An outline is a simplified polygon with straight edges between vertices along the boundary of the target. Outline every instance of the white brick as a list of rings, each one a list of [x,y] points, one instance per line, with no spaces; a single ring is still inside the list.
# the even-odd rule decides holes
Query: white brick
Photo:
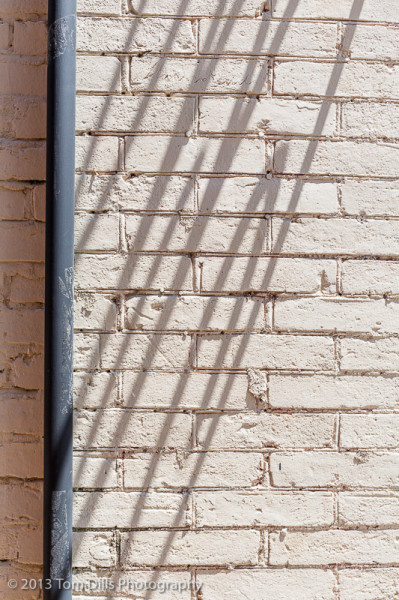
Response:
[[[147,211],[194,211],[194,183],[192,177],[168,176],[134,176],[126,178],[120,175],[98,175],[78,174],[76,178],[77,208],[84,210],[100,210],[120,208],[124,210]]]
[[[118,170],[118,138],[107,136],[78,136],[76,139],[76,150],[75,154],[76,162],[76,168],[79,170],[102,171],[114,171]]]
[[[304,448],[309,447],[329,447],[333,445],[334,415],[272,414],[262,413],[255,414],[217,415],[203,414],[198,417],[198,445],[204,449],[229,449],[238,448],[249,449],[253,448],[280,447]]]
[[[343,262],[343,272],[342,281],[344,293],[367,294],[399,294],[399,262],[365,260],[359,261],[349,261]]]
[[[296,258],[236,257],[206,257],[201,260],[202,286],[203,291],[242,291],[305,292],[314,293],[320,291],[335,291],[336,281],[336,265],[334,261]]]
[[[183,53],[194,52],[195,48],[194,32],[190,20],[177,21],[169,19],[131,19],[124,17],[119,19],[110,17],[104,18],[96,18],[85,17],[78,20],[77,31],[77,51],[126,52],[160,52]]]
[[[399,414],[370,414],[357,415],[355,414],[342,415],[341,420],[340,443],[341,447],[346,448],[397,448],[399,445]]]
[[[179,171],[186,172],[225,173],[229,172],[264,173],[270,160],[266,152],[264,140],[255,139],[235,138],[199,138],[158,136],[129,136],[126,140],[126,152],[125,163],[127,170],[138,173],[147,172],[174,172]]]
[[[78,369],[89,369],[87,370],[98,368],[100,357],[100,342],[99,335],[84,333],[75,333],[74,338],[74,366]]]
[[[331,182],[277,179],[256,178],[252,177],[212,178],[201,177],[199,181],[199,208],[201,212],[211,213],[215,212],[232,213],[291,213],[330,214],[338,212],[339,208],[336,184]]]
[[[274,252],[293,253],[328,254],[333,255],[339,254],[350,255],[390,255],[395,256],[399,255],[399,221],[378,220],[336,219],[320,219],[304,218],[291,221],[275,218],[272,224],[272,232],[273,248]]]
[[[313,331],[350,332],[399,333],[399,304],[395,302],[387,302],[383,300],[358,300],[343,298],[298,298],[276,300],[274,311],[274,320],[275,328],[280,331]]]
[[[270,540],[270,564],[275,565],[319,565],[339,563],[350,564],[389,564],[398,562],[399,551],[395,542],[398,534],[398,530],[382,531],[352,531],[331,530],[316,532],[289,532],[284,535],[272,532]]]
[[[328,63],[302,62],[296,61],[276,64],[274,88],[276,94],[323,96],[358,97],[387,98],[395,99],[399,98],[398,84],[399,80],[399,66],[386,64],[353,62],[341,63]]]
[[[367,570],[353,569],[345,569],[341,571],[339,575],[340,581],[340,596],[341,600],[374,600],[375,596],[383,600],[388,600],[398,595],[399,589],[398,568],[376,568]]]
[[[119,219],[118,215],[106,214],[95,215],[91,214],[79,214],[75,216],[75,250],[80,251],[114,251],[118,250],[119,244]]]
[[[353,59],[373,59],[395,61],[399,60],[399,32],[397,27],[387,25],[379,26],[373,25],[371,26],[361,25],[346,25],[342,48],[343,53]]]
[[[156,290],[164,289],[169,290],[192,290],[192,275],[190,258],[184,256],[178,257],[156,255],[152,256],[122,255],[113,255],[109,256],[103,255],[91,256],[77,255],[75,277],[77,289],[97,288],[102,289],[122,289],[137,290],[141,289]]]
[[[223,60],[203,58],[157,58],[149,56],[132,58],[131,82],[133,91],[200,92],[234,93],[243,92],[255,94],[265,93],[269,90],[268,75],[268,61],[254,59],[250,63],[246,60],[222,58]]]
[[[139,527],[173,527],[190,525],[190,507],[188,495],[175,493],[115,492],[75,492],[73,505],[74,515],[74,528],[93,528],[98,529],[116,527],[126,529],[135,529]]]
[[[73,484],[75,488],[102,488],[100,489],[115,488],[117,485],[117,471],[115,459],[91,456],[86,452],[79,456],[75,451],[73,461]]]
[[[306,493],[272,492],[268,491],[263,493],[241,492],[201,492],[194,495],[196,522],[197,526],[216,527],[244,526],[248,527],[267,526],[302,526],[307,527],[333,525],[333,495],[328,493]]]
[[[226,0],[222,3],[217,0],[188,0],[183,3],[179,0],[148,0],[144,3],[140,0],[132,0],[131,5],[133,14],[145,14],[149,15],[153,14],[176,15],[181,16],[185,15],[206,16],[221,16],[225,15],[232,16],[259,16],[263,9],[262,4],[259,0],[242,0],[239,4],[233,0]]]
[[[209,571],[197,572],[198,581],[203,582],[203,600],[219,600],[223,597],[230,600],[236,597],[244,599],[255,598],[259,600],[297,600],[300,589],[301,600],[334,600],[335,578],[333,572],[328,570],[294,569],[268,569],[239,570],[213,573]]]
[[[135,412],[118,409],[106,409],[94,411],[80,411],[76,414],[75,431],[75,447],[82,449],[92,447],[113,448],[117,447],[140,448],[151,448],[174,447],[186,449],[191,437],[191,416],[186,414],[163,414],[151,412]]]
[[[73,539],[73,565],[75,568],[86,567],[114,567],[116,559],[115,539],[113,533],[104,532],[100,533],[92,532],[74,532]]]
[[[339,522],[342,527],[352,527],[365,526],[370,527],[381,526],[398,527],[398,520],[399,498],[397,494],[389,493],[379,493],[373,492],[373,494],[345,493],[339,493]]]
[[[368,340],[354,339],[343,339],[341,342],[341,368],[345,371],[394,371],[399,370],[399,340],[396,338],[383,338],[381,339]]]
[[[239,298],[176,296],[135,296],[126,301],[126,313],[125,328],[135,330],[180,330],[185,331],[200,330],[204,331],[227,330],[264,330],[266,325],[265,313],[267,306],[262,298]]]
[[[342,185],[341,189],[342,201],[342,206],[345,213],[353,215],[361,215],[398,216],[399,212],[399,188],[396,182],[392,181],[366,181],[346,180]],[[369,121],[369,128],[375,121]],[[391,105],[393,113],[395,105]],[[376,122],[381,123],[380,119]],[[359,105],[350,105],[354,107]],[[359,119],[356,124],[359,124]]]
[[[121,63],[118,58],[106,56],[77,56],[77,91],[112,92],[116,92],[121,91]]]
[[[322,108],[322,102],[308,102],[275,98],[265,98],[259,99],[245,98],[205,97],[200,99],[200,131],[205,132],[246,132],[253,133],[262,132],[266,133],[318,135],[333,135],[335,129],[336,113],[336,106],[330,102],[327,109],[323,107],[327,114],[327,118],[319,125],[320,112]]]
[[[124,479],[126,488],[179,488],[238,488],[254,486],[262,476],[262,454],[239,452],[185,452],[183,453],[163,453],[155,455],[136,453],[124,461]]]
[[[134,537],[122,534],[121,556],[124,564],[129,566],[140,565],[156,566],[169,565],[225,565],[226,563],[234,565],[251,565],[257,563],[259,543],[259,532],[255,531],[177,531],[172,534],[166,531],[138,531]]]
[[[248,379],[247,375],[208,374],[199,372],[193,373],[151,373],[143,372],[135,373],[127,370],[123,375],[123,383],[122,402],[124,406],[139,408],[193,408],[232,409],[239,410],[246,409],[251,402],[255,407],[255,399],[248,394]]]
[[[198,367],[203,368],[220,368],[241,369],[245,368],[316,369],[324,370],[333,368],[334,361],[333,354],[333,341],[326,337],[310,336],[269,335],[265,334],[247,335],[238,335],[201,336],[198,340]]]
[[[88,329],[111,330],[115,330],[116,326],[117,308],[115,300],[112,296],[97,294],[83,293],[77,292],[75,296],[74,307],[74,327],[77,329],[90,330]]]
[[[77,130],[90,131],[133,131],[185,133],[193,127],[194,113],[194,98],[134,96],[77,96],[77,121],[76,126]]]
[[[119,0],[78,0],[77,4],[77,8],[80,13],[96,13],[114,15],[120,15],[121,5]]]
[[[270,458],[270,466],[273,485],[279,487],[318,488],[322,487],[367,488],[397,487],[399,483],[399,454],[389,453],[322,452],[315,452],[307,451],[292,453],[273,453]],[[377,512],[378,517],[381,517],[381,513]]]
[[[342,111],[342,135],[350,137],[381,138],[399,138],[399,127],[398,123],[399,115],[399,106],[392,103],[387,104],[377,103],[350,103],[343,104]],[[379,184],[381,188],[385,183],[377,182],[367,182],[373,187]],[[391,186],[394,190],[394,184],[391,182],[386,182],[386,186]],[[374,199],[380,203],[381,201],[378,197]]]
[[[118,396],[118,379],[116,373],[102,372],[97,372],[93,373],[74,373],[74,407],[79,408],[97,408],[113,406],[117,404]]]
[[[337,33],[335,24],[283,22],[285,23],[260,20],[236,20],[232,21],[220,20],[200,20],[200,52],[204,54],[238,54],[243,55],[247,54],[262,55],[328,57],[333,57],[337,55],[336,43]]]
[[[270,405],[275,408],[336,409],[373,409],[377,408],[386,409],[397,409],[399,402],[399,384],[395,377],[369,377],[365,375],[359,376],[326,376],[313,374],[308,376],[296,375],[271,375],[269,381],[269,397]]]
[[[277,143],[274,164],[277,172],[286,173],[311,174],[316,175],[325,174],[394,177],[397,171],[397,162],[399,154],[399,144],[339,141],[281,141]]]
[[[158,251],[197,252],[262,253],[266,251],[266,220],[261,218],[232,218],[184,216],[140,216],[126,215],[126,229],[128,249],[132,252],[158,250]]]
[[[292,6],[291,0],[274,0],[273,5],[273,16],[278,17],[282,17],[311,18],[315,19],[319,18],[334,19],[377,21],[385,21],[398,22],[397,4],[395,0],[385,0],[383,5],[377,6],[373,0],[364,0],[360,5],[354,4],[352,0],[339,0],[333,3],[328,0],[301,0],[301,2]]]

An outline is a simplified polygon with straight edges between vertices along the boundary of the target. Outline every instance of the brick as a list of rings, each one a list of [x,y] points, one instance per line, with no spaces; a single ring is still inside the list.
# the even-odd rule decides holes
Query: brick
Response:
[[[341,452],[315,452],[307,451],[292,453],[273,453],[270,458],[271,477],[274,486],[286,488],[342,488],[346,489],[367,488],[396,488],[399,480],[399,454],[393,453]],[[381,513],[377,512],[378,518],[381,518]]]
[[[0,307],[0,327],[3,333],[1,337],[9,343],[24,343],[35,342],[42,343],[44,332],[44,313],[43,309],[29,309],[23,310],[13,309],[11,310],[4,306]]]
[[[121,5],[119,0],[78,0],[77,5],[77,9],[79,13],[96,13],[110,15],[119,15],[121,10]]]
[[[29,483],[3,484],[0,490],[0,518],[3,526],[6,527],[10,524],[27,524],[33,527],[37,527],[41,522],[43,517],[42,512],[42,486],[40,482],[27,482]]]
[[[340,572],[340,596],[342,600],[373,600],[376,596],[384,600],[395,597],[399,592],[398,568],[373,568],[368,570],[352,569],[345,569]]]
[[[183,177],[179,176],[134,176],[126,178],[119,175],[93,175],[81,174],[76,176],[77,208],[81,210],[100,210],[119,208],[123,210],[138,211],[194,211],[194,182],[190,176]]]
[[[103,18],[95,18],[86,17],[78,19],[77,34],[77,51],[126,52],[156,52],[179,53],[193,53],[195,49],[194,32],[190,21],[186,20],[177,21],[169,19],[131,19],[124,17],[119,19],[111,17]]]
[[[161,216],[140,216],[126,215],[126,229],[128,249],[133,252],[155,250],[162,251],[191,252],[263,253],[266,248],[266,232],[267,224],[265,219],[202,217],[190,216],[186,217],[176,216],[171,217]]]
[[[126,300],[126,314],[125,327],[134,330],[181,330],[185,331],[198,330],[208,331],[223,330],[264,330],[266,325],[265,314],[267,307],[262,298],[250,299],[246,298],[200,297],[184,296],[136,296]]]
[[[105,214],[96,215],[90,214],[79,214],[75,216],[75,250],[80,251],[114,251],[118,250],[119,244],[119,215]]]
[[[366,181],[346,180],[342,185],[341,189],[342,199],[342,206],[345,213],[351,215],[398,216],[398,211],[399,189],[395,181]],[[379,124],[383,127],[383,121],[378,119],[375,121],[369,121],[369,129],[374,123]],[[395,113],[395,105],[391,105],[390,114]],[[361,124],[360,116],[356,115],[356,124]],[[355,107],[359,105],[351,105]],[[352,124],[356,127],[355,123]]]
[[[42,570],[40,566],[30,564],[28,565],[19,565],[16,563],[3,563],[0,567],[0,592],[3,600],[15,600],[15,591],[9,587],[8,583],[10,579],[15,579],[20,582],[23,579],[31,580],[29,579],[40,579],[42,575]],[[24,592],[26,600],[36,600],[35,595],[37,598],[37,590],[28,590]]]
[[[199,211],[207,213],[276,213],[310,213],[333,214],[339,210],[336,184],[331,182],[277,179],[267,179],[263,177],[237,177],[227,178],[215,177],[209,178],[201,177],[199,181]]]
[[[390,492],[389,494],[380,492],[371,494],[363,493],[341,493],[339,495],[339,522],[342,527],[356,527],[360,526],[365,527],[386,526],[393,527],[398,526],[398,517],[399,499],[397,495]]]
[[[10,44],[10,27],[8,23],[1,23],[0,26],[0,48],[3,49],[8,49]]]
[[[11,364],[10,383],[18,388],[29,389],[43,389],[44,367],[44,360],[43,353],[39,350],[30,351],[17,357]]]
[[[238,369],[247,368],[314,369],[327,370],[332,368],[334,363],[333,356],[333,344],[331,339],[319,336],[298,336],[261,334],[251,335],[238,335],[201,336],[198,340],[198,368],[223,368]]]
[[[365,375],[357,376],[326,376],[313,374],[308,376],[298,375],[271,375],[269,379],[269,401],[271,406],[275,408],[322,409],[377,409],[396,409],[399,399],[399,385],[394,377],[369,377]]]
[[[117,469],[115,459],[103,457],[90,456],[86,451],[83,455],[79,455],[75,451],[73,462],[73,483],[74,487],[79,489],[86,488],[92,488],[111,489],[117,487]]]
[[[28,202],[29,195],[27,191],[23,189],[13,188],[15,189],[0,188],[0,219],[11,220],[23,220],[25,213],[25,206]]]
[[[257,598],[261,600],[279,600],[283,597],[287,600],[297,600],[299,588],[302,600],[334,600],[335,578],[333,572],[328,570],[304,569],[278,569],[264,568],[247,570],[243,569],[223,572],[198,571],[197,577],[199,581],[203,582],[203,600],[218,600],[222,597],[231,600],[235,597],[245,598],[246,593],[248,598]]]
[[[343,267],[342,284],[344,293],[348,294],[399,294],[399,264],[395,262],[379,260],[377,261],[372,260],[352,261],[348,260],[343,262]]]
[[[259,531],[177,531],[172,534],[166,531],[139,531],[132,537],[122,534],[122,541],[121,552],[123,563],[129,566],[140,565],[156,566],[169,565],[223,565],[227,563],[234,565],[251,565],[257,563],[259,540]]]
[[[12,13],[14,18],[29,18],[30,15],[46,15],[48,6],[46,0],[3,0],[0,10],[0,14]]]
[[[106,492],[74,492],[74,528],[93,528],[98,529],[116,527],[131,529],[146,527],[174,527],[179,526],[184,527],[190,523],[190,509],[189,498],[187,494],[174,493],[116,492],[110,491]]]
[[[75,154],[76,160],[76,168],[79,170],[102,171],[114,171],[118,170],[118,138],[107,136],[78,136],[76,139],[76,150]]]
[[[254,449],[286,447],[299,448],[316,447],[320,448],[333,446],[334,415],[275,414],[261,413],[252,415],[243,413],[234,415],[221,415],[203,414],[198,417],[198,444],[203,449],[239,449]]]
[[[367,340],[353,339],[343,339],[341,343],[341,369],[345,371],[395,371],[399,369],[399,340],[396,338],[380,338]]]
[[[23,60],[19,61],[13,57],[0,56],[0,93],[3,94],[46,97],[46,72],[45,65],[39,64],[26,64]]]
[[[205,132],[254,133],[263,132],[267,134],[277,133],[281,134],[334,135],[336,123],[336,106],[330,102],[327,107],[320,102],[307,102],[290,99],[268,98],[257,99],[247,98],[205,97],[200,99],[200,131]],[[326,118],[319,124],[321,110],[326,113]]]
[[[76,129],[84,131],[107,131],[126,132],[143,131],[156,133],[163,132],[185,133],[193,127],[194,115],[194,98],[136,96],[77,96],[77,118]]]
[[[0,229],[2,241],[0,255],[0,261],[42,261],[44,258],[44,228],[42,224],[27,221],[25,222],[4,222],[0,223]]]
[[[155,255],[154,256],[122,255],[108,256],[104,255],[90,256],[81,255],[77,257],[75,275],[77,289],[89,289],[93,288],[104,289],[121,289],[138,290],[142,289],[155,290],[163,289],[168,290],[192,290],[192,270],[190,258],[183,256],[179,257]]]
[[[307,292],[312,293],[320,291],[334,291],[336,278],[336,266],[333,260],[322,260],[295,258],[238,257],[207,257],[201,260],[201,279],[203,291],[240,291]]]
[[[277,22],[261,20],[204,20],[200,20],[200,52],[204,54],[238,54],[243,55],[247,54],[262,55],[328,57],[333,57],[337,55],[336,42],[337,33],[335,24],[296,22]]]
[[[109,369],[157,369],[165,371],[188,368],[190,360],[191,340],[189,336],[176,334],[154,334],[150,335],[140,334],[123,334],[118,336],[113,334],[103,334],[101,338],[101,347],[100,352],[102,368]]]
[[[374,0],[364,0],[361,5],[356,5],[350,0],[340,0],[332,4],[327,0],[302,0],[301,3],[291,8],[291,4],[290,0],[275,0],[273,4],[273,16],[278,17],[285,17],[294,16],[297,18],[301,18],[351,20],[382,21],[398,22],[397,5],[395,0],[387,0],[382,7],[376,6]]]
[[[230,527],[287,526],[298,527],[327,526],[333,524],[333,494],[316,492],[312,493],[266,492],[258,493],[229,491],[231,492],[199,492],[194,495],[196,521],[196,525],[202,527]]]
[[[270,539],[270,564],[275,565],[320,565],[337,563],[350,564],[389,564],[397,562],[397,549],[395,543],[398,534],[397,530],[383,531],[352,531],[330,530],[317,532],[289,532],[282,536],[278,533],[272,533]]]
[[[78,369],[85,369],[89,370],[98,368],[100,357],[100,340],[99,335],[84,333],[75,333],[74,338],[74,366]]]
[[[342,45],[342,52],[346,55],[353,59],[367,59],[395,61],[399,60],[399,53],[398,49],[399,39],[399,34],[398,29],[394,26],[384,25],[380,26],[376,25],[346,25]]]
[[[242,92],[256,94],[267,93],[269,88],[268,77],[268,61],[254,59],[250,63],[246,60],[222,58],[222,60],[206,58],[157,58],[149,56],[132,58],[131,77],[131,84],[134,91],[198,92],[237,93]]]
[[[40,399],[36,397],[9,391],[0,393],[1,402],[0,407],[0,432],[41,437],[43,430],[43,424],[42,403]]]
[[[112,567],[115,565],[116,557],[114,534],[106,532],[80,532],[76,531],[73,535],[73,546],[74,550],[73,559],[73,567],[77,568],[100,567]]]
[[[248,16],[252,17],[257,16],[262,12],[263,8],[262,2],[258,0],[243,0],[238,4],[232,0],[227,0],[221,3],[216,0],[188,0],[184,4],[179,0],[148,0],[144,3],[140,0],[132,0],[131,7],[133,14],[141,14],[145,15],[158,14],[178,16],[188,15],[197,16]]]
[[[36,21],[27,22],[15,21],[14,24],[13,49],[15,53],[30,56],[45,56],[47,51],[47,31],[46,24],[42,21]]]
[[[117,306],[114,297],[108,295],[92,294],[88,293],[86,294],[77,292],[74,303],[74,325],[76,329],[88,330],[92,329],[107,330],[116,330]]]
[[[399,229],[399,223],[395,221],[381,220],[333,219],[320,219],[304,218],[291,221],[275,218],[272,224],[272,243],[274,252],[293,253],[326,254],[333,255],[341,254],[348,255],[388,255],[397,256],[399,252],[399,247],[396,243]]]
[[[28,473],[30,479],[41,479],[43,476],[43,442],[29,442],[5,441],[1,446],[1,450],[2,460],[0,464],[0,477],[11,477],[21,479],[25,479]]]
[[[266,151],[264,141],[256,139],[234,138],[192,138],[176,136],[172,137],[162,136],[129,136],[126,140],[126,152],[125,163],[127,170],[137,173],[148,172],[205,172],[228,173],[226,172],[264,173],[269,161]]]
[[[22,181],[33,180],[45,180],[45,147],[44,142],[14,141],[2,140],[0,144],[0,178],[4,179],[8,178],[12,180]]]
[[[339,298],[335,299],[323,298],[277,299],[274,310],[274,320],[275,328],[280,331],[313,331],[350,332],[399,333],[399,322],[397,312],[399,316],[399,304],[382,300],[369,300],[365,299],[359,300]]]
[[[150,412],[134,412],[121,409],[106,409],[94,411],[79,411],[76,416],[75,435],[75,446],[80,449],[91,448],[115,448],[119,447],[136,448],[155,448],[172,447],[186,449],[191,437],[191,416],[186,414],[165,414]]]
[[[176,488],[241,488],[254,486],[262,476],[262,454],[239,452],[189,452],[177,453],[158,453],[153,455],[140,453],[136,453],[124,461],[124,477],[125,487],[134,489],[147,488],[163,489]]]
[[[97,372],[93,373],[74,373],[74,407],[79,408],[102,408],[114,406],[118,403],[118,378],[116,373],[104,372]]]
[[[79,56],[77,58],[77,71],[76,75],[77,79],[77,91],[112,92],[116,92],[121,91],[121,63],[118,58],[107,56]]]
[[[343,105],[342,118],[342,134],[349,137],[386,138],[399,137],[399,129],[397,120],[399,116],[399,108],[396,104],[363,103],[349,103]],[[376,198],[377,202],[380,199]]]
[[[315,175],[326,174],[394,177],[395,167],[399,153],[399,145],[384,143],[355,142],[343,141],[323,141],[319,142],[313,141],[281,141],[276,144],[275,166],[276,172],[288,173],[311,174]]]
[[[345,62],[339,63],[304,62],[296,61],[294,62],[284,62],[276,64],[275,69],[274,89],[276,94],[300,95],[360,98],[375,98],[380,99],[385,98],[398,99],[399,66],[380,63]]]
[[[398,427],[399,415],[395,414],[374,414],[373,413],[360,415],[352,414],[342,415],[341,421],[340,444],[342,448],[397,448],[399,445],[399,438]]]

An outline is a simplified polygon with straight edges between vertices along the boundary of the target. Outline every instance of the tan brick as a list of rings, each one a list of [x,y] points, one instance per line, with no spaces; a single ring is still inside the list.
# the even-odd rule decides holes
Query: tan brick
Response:
[[[352,531],[330,530],[317,532],[289,532],[282,536],[278,533],[272,533],[270,539],[270,564],[275,565],[320,565],[337,563],[348,564],[390,564],[397,561],[398,550],[395,543],[398,534],[398,530],[382,531]]]
[[[201,172],[207,173],[211,172],[220,173],[234,172],[255,173],[264,173],[269,163],[270,159],[267,154],[264,141],[257,139],[233,138],[193,138],[176,136],[172,137],[162,136],[129,136],[126,140],[126,152],[125,163],[127,170],[138,173],[147,172]]]
[[[398,527],[398,517],[399,499],[398,495],[391,492],[388,494],[383,492],[363,493],[345,493],[341,492],[339,495],[339,522],[342,527],[354,527],[365,526],[370,527],[381,526]]]
[[[96,18],[85,17],[78,19],[77,32],[77,51],[126,52],[156,52],[179,53],[193,53],[195,49],[194,31],[189,20],[183,20],[177,21],[169,19],[129,19],[125,17],[119,19],[111,17],[104,18],[94,17]]]
[[[369,377],[365,375],[357,376],[327,376],[311,374],[313,375],[271,375],[269,379],[269,397],[270,405],[275,408],[326,409],[373,409],[377,408],[386,409],[397,409],[399,401],[399,384],[394,377]]]
[[[343,272],[342,281],[344,293],[349,294],[399,294],[399,263],[395,262],[378,260],[378,261],[371,260],[353,261],[348,260],[343,262]]]
[[[257,16],[262,12],[262,3],[258,0],[243,0],[238,4],[232,0],[227,0],[221,3],[216,0],[187,0],[184,4],[179,0],[148,0],[144,3],[140,0],[132,0],[131,5],[133,14],[161,14],[177,16],[187,15],[206,16],[221,16],[225,15],[232,16],[248,16],[252,17]]]
[[[44,369],[44,359],[42,351],[39,349],[34,349],[20,355],[11,364],[10,383],[18,388],[29,389],[43,389]]]
[[[16,141],[2,140],[0,144],[0,178],[22,181],[32,180],[41,181],[45,179],[45,147],[44,142]]]
[[[39,64],[26,64],[23,60],[19,61],[12,57],[0,56],[0,93],[14,95],[35,96],[44,97],[46,93],[46,72],[45,65]]]
[[[269,491],[260,493],[244,492],[220,492],[199,492],[194,495],[196,522],[196,526],[217,527],[244,526],[248,527],[267,526],[295,526],[312,527],[333,525],[333,494],[321,492],[306,493],[274,492]]]
[[[35,21],[27,22],[15,21],[14,25],[13,48],[15,53],[30,56],[45,56],[47,49],[47,33],[46,24],[42,21]]]
[[[0,48],[3,49],[8,49],[10,45],[10,25],[7,23],[1,23],[0,26]]]
[[[314,369],[327,370],[333,368],[334,361],[333,354],[333,344],[331,339],[319,336],[299,336],[259,334],[253,335],[238,335],[201,336],[198,340],[198,367],[203,368],[224,368],[239,369],[247,368]]]
[[[117,309],[117,305],[114,297],[108,295],[77,292],[75,297],[74,306],[74,325],[76,329],[91,330],[89,329],[110,330],[115,330],[116,326]]]
[[[0,255],[0,261],[42,261],[44,258],[44,228],[43,224],[28,221],[24,222],[5,222],[0,223],[1,240],[2,240]]]
[[[204,449],[238,449],[292,447],[290,448],[325,447],[331,447],[333,443],[334,415],[274,414],[263,413],[253,414],[244,414],[224,415],[203,414],[198,417],[198,445]]]
[[[172,534],[166,531],[139,531],[132,537],[122,533],[122,541],[121,552],[123,563],[129,566],[138,565],[158,566],[167,565],[223,565],[227,563],[233,565],[252,565],[257,563],[259,541],[259,531],[239,531],[177,531]]]
[[[155,250],[159,251],[196,252],[262,253],[266,250],[266,234],[267,224],[265,219],[247,218],[200,217],[190,216],[186,217],[176,216],[169,217],[163,216],[140,216],[126,215],[126,229],[128,249],[133,252]]]
[[[119,447],[138,448],[151,448],[174,447],[186,450],[191,437],[191,416],[186,414],[165,414],[150,412],[134,412],[121,409],[105,409],[94,411],[79,411],[76,416],[75,433],[75,446],[79,449],[90,448],[115,448]]]
[[[256,94],[265,93],[269,90],[268,75],[268,61],[254,59],[250,63],[246,60],[222,58],[222,60],[206,58],[159,58],[148,56],[132,58],[131,84],[134,91],[199,92],[237,93],[242,92]]]
[[[352,0],[342,0],[332,3],[327,0],[303,0],[297,5],[291,6],[290,0],[275,0],[273,4],[273,16],[280,17],[312,18],[348,20],[385,21],[398,22],[399,19],[395,0],[386,0],[381,7],[377,6],[373,0],[366,0],[358,5],[353,3]]]
[[[125,327],[134,330],[181,330],[185,331],[198,330],[208,331],[223,330],[264,330],[266,325],[265,313],[268,307],[262,298],[250,299],[246,298],[175,296],[135,296],[126,300],[126,314]]]
[[[79,408],[106,408],[117,405],[118,400],[118,378],[116,373],[104,372],[97,372],[93,373],[74,373],[74,407]]]
[[[0,218],[7,220],[23,220],[25,213],[25,207],[28,202],[29,196],[27,190],[14,188],[15,189],[0,188]]]
[[[368,488],[397,487],[399,480],[399,454],[394,453],[336,452],[315,452],[308,451],[292,453],[273,453],[270,458],[270,467],[273,486],[288,488],[314,488],[327,487],[334,488],[338,487],[349,488]],[[377,518],[381,518],[381,513],[377,512]]]
[[[331,182],[277,179],[256,178],[252,177],[212,178],[201,177],[199,181],[199,208],[201,212],[211,213],[215,212],[230,213],[263,213],[267,212],[276,213],[316,213],[329,214],[339,212],[336,184]]]
[[[395,181],[366,181],[346,180],[342,185],[341,189],[343,210],[348,214],[353,215],[361,215],[398,216],[399,187]],[[369,121],[369,127],[375,123],[383,125],[384,121],[378,120],[374,121]],[[362,122],[358,118],[353,124],[354,128]],[[391,114],[395,112],[395,105],[390,105],[392,113]],[[355,107],[359,105],[351,105]]]
[[[104,532],[99,533],[95,532],[80,532],[76,531],[73,535],[73,565],[75,568],[102,567],[114,567],[116,558],[114,533]]]
[[[21,479],[25,479],[28,474],[30,479],[37,479],[43,477],[43,442],[19,442],[13,441],[12,443],[6,440],[1,447],[0,475],[3,477],[12,477]]]
[[[14,18],[28,18],[32,15],[46,15],[48,6],[46,0],[3,0],[0,9],[0,14],[11,13]]]
[[[345,371],[395,371],[399,369],[399,340],[396,338],[380,338],[367,340],[355,339],[343,339],[341,343],[341,369]]]
[[[36,342],[41,343],[43,339],[44,331],[44,312],[42,308],[35,308],[23,310],[14,309],[10,310],[5,306],[0,306],[0,328],[2,332],[1,338],[9,343],[32,343]]]
[[[75,154],[76,160],[76,168],[79,170],[102,171],[118,171],[118,138],[107,136],[78,136],[76,139],[76,150]]]
[[[397,448],[399,445],[399,432],[398,428],[399,420],[399,414],[370,414],[359,415],[353,414],[342,415],[341,420],[340,442],[341,448]]]
[[[41,437],[43,432],[43,406],[40,398],[30,394],[30,396],[16,392],[9,391],[0,393],[1,402],[0,405],[0,432],[10,433],[23,435],[24,434],[32,436]]]
[[[200,52],[206,54],[252,54],[257,55],[264,54],[268,55],[287,56],[333,57],[337,55],[336,42],[337,33],[335,24],[320,23],[292,22],[278,22],[258,20],[236,20],[232,21],[220,20],[204,20],[200,20]]]
[[[205,97],[200,99],[200,131],[205,132],[223,132],[236,133],[245,132],[252,133],[263,132],[267,134],[277,133],[282,134],[329,135],[333,135],[335,129],[336,115],[336,106],[330,102],[327,109],[319,102],[307,102],[290,99],[268,98],[257,99],[247,98],[243,99],[223,97]],[[322,124],[318,123],[322,109],[328,114]]]
[[[388,600],[395,597],[399,592],[398,568],[375,568],[373,569],[345,569],[341,571],[339,575],[340,581],[340,596],[342,600],[373,600],[376,596],[382,600]]]
[[[0,489],[0,519],[3,526],[20,523],[36,527],[42,522],[42,486],[41,482],[26,482],[16,484],[4,483]]]
[[[171,453],[150,454],[136,453],[124,461],[124,480],[126,488],[199,488],[240,488],[254,486],[262,476],[262,454],[239,452],[189,452],[179,453]]]
[[[119,219],[118,215],[106,214],[92,215],[94,214],[79,214],[75,216],[75,250],[80,251],[114,251],[118,250],[119,244]]]
[[[115,488],[117,485],[117,471],[115,459],[91,456],[86,452],[79,456],[75,451],[73,461],[73,484],[75,488],[102,488],[100,489]]]
[[[118,58],[106,56],[77,56],[77,91],[83,91],[106,92],[116,92],[121,91],[121,63]]]
[[[185,133],[193,127],[194,113],[194,98],[135,96],[77,96],[77,118],[76,129],[86,131],[118,131],[126,132],[143,131],[156,133],[163,132]]]

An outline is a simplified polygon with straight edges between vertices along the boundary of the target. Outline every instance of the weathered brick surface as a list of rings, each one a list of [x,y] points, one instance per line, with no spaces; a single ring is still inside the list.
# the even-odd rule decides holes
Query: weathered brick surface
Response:
[[[138,583],[171,581],[202,585],[201,591],[101,592],[90,596],[115,600],[125,597],[183,600],[297,600],[391,600],[398,594],[399,384],[398,296],[399,288],[398,83],[398,9],[396,1],[260,0],[128,0],[79,0],[77,116],[75,363],[75,579],[84,582],[97,570],[114,581],[122,574]],[[5,276],[6,307],[0,313],[0,321],[11,318],[8,339],[12,364],[4,372],[21,392],[18,402],[30,416],[35,402],[41,350],[14,352],[28,326],[40,329],[40,293],[33,283],[44,274],[33,269],[13,273],[10,267]],[[5,239],[14,234],[12,222],[36,214],[38,223],[27,223],[28,247],[4,245],[7,260],[42,260],[43,189],[35,184],[26,187],[15,167],[13,185],[0,185]],[[35,53],[31,61],[19,60],[18,74],[37,73],[36,85],[29,91],[25,80],[3,82],[6,92],[26,94],[24,102],[6,102],[2,113],[7,122],[4,161],[9,161],[9,136],[18,131],[19,150],[40,156],[43,135],[38,127],[26,127],[23,116],[39,114],[44,67]],[[7,62],[13,33],[6,18],[0,32],[0,71]],[[33,31],[37,17],[14,29],[22,48],[22,31]],[[6,414],[12,431],[19,431],[10,401]],[[13,534],[8,526],[5,556],[13,556]],[[32,455],[41,451],[37,438],[31,438]],[[15,460],[10,460],[10,474],[21,473]],[[25,307],[21,294],[24,285],[29,300]],[[32,162],[32,174],[42,174]]]

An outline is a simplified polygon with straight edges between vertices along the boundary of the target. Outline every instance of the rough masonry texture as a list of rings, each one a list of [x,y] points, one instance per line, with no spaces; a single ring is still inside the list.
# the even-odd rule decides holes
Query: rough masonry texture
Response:
[[[96,598],[163,598],[160,585],[181,584],[180,592],[169,588],[167,599],[202,600],[392,600],[399,595],[399,382],[399,166],[399,12],[396,0],[270,0],[122,0],[80,0],[78,26],[76,274],[75,579],[83,587],[94,576],[130,579],[136,591],[97,591]]]

